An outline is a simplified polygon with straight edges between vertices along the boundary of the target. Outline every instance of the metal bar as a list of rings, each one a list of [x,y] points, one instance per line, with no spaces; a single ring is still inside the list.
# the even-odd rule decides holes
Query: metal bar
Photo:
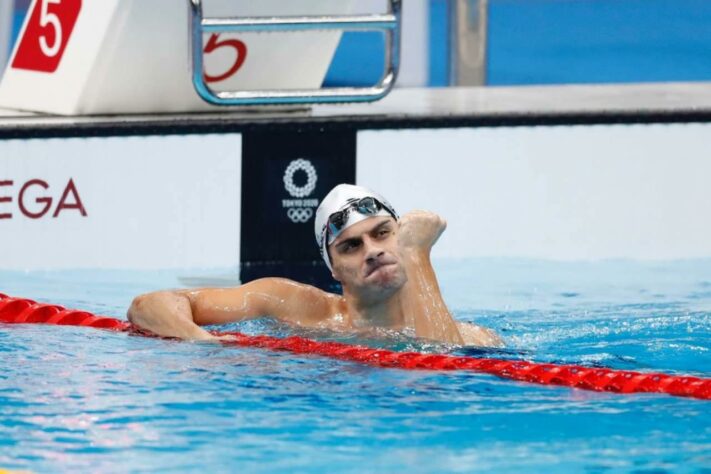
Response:
[[[190,22],[192,63],[193,67],[193,83],[196,91],[202,99],[209,103],[217,105],[262,105],[367,102],[379,100],[390,92],[396,80],[400,62],[401,25],[402,19],[401,0],[389,0],[389,9],[388,14],[352,16],[290,17],[236,18],[204,19],[202,12],[202,0],[189,0],[191,8]],[[223,32],[227,31],[254,32],[328,30],[382,31],[386,36],[386,52],[385,58],[386,70],[379,83],[371,87],[354,87],[305,90],[279,90],[231,91],[217,92],[211,89],[204,80],[203,34],[211,32]]]
[[[204,33],[223,32],[261,32],[317,30],[334,30],[365,31],[394,29],[398,28],[397,19],[394,15],[369,15],[365,16],[347,16],[303,17],[245,18],[234,18],[204,19],[201,23]]]
[[[488,14],[488,0],[450,0],[451,21],[450,54],[450,84],[454,86],[480,86],[486,83],[486,61]]]
[[[12,32],[14,5],[12,1],[0,1],[0,78],[2,78],[8,58],[11,40]]]

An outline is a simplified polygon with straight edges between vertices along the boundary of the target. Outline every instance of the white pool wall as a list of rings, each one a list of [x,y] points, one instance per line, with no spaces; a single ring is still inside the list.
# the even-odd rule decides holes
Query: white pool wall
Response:
[[[417,208],[434,210],[449,219],[449,228],[432,254],[439,257],[519,257],[564,260],[587,260],[621,258],[649,260],[711,257],[711,124],[679,124],[674,125],[616,125],[382,131],[361,132],[358,142],[358,181],[381,190],[402,210]]]
[[[677,124],[673,125],[626,125],[521,127],[363,131],[358,133],[357,182],[383,192],[401,212],[419,208],[437,211],[449,221],[449,228],[433,251],[435,258],[506,257],[569,261],[614,259],[669,260],[711,257],[711,187],[711,124]],[[236,267],[240,263],[241,141],[240,134],[15,140],[0,140],[0,181],[12,180],[13,186],[0,186],[0,197],[10,197],[11,202],[0,202],[0,214],[12,214],[12,218],[0,219],[0,270],[20,270],[83,268],[131,269]],[[36,214],[44,205],[36,200],[51,196],[53,203],[48,213],[34,220],[22,214],[18,203],[21,187],[35,178],[48,183],[49,190],[36,185],[26,188],[23,205]],[[88,216],[71,207],[52,217],[69,179],[73,180]]]
[[[11,179],[15,185],[0,187],[0,196],[11,196],[12,203],[0,203],[0,213],[12,213],[12,219],[0,219],[0,269],[29,269],[104,268],[133,269],[216,267],[235,267],[239,262],[241,151],[241,135],[227,134],[153,137],[145,137],[0,140],[0,181]],[[28,187],[23,198],[25,208],[37,215],[45,205],[35,201],[49,196],[53,201],[48,212],[40,218],[32,219],[25,216],[19,208],[19,194],[23,186],[32,179],[41,179],[50,186],[46,190],[36,184]],[[53,217],[69,179],[72,179],[87,216],[74,209],[60,210],[58,217]],[[70,194],[66,202],[73,205],[76,201]]]

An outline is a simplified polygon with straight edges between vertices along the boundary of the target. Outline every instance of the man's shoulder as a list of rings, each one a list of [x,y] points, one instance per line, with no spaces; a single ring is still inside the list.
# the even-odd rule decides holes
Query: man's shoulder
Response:
[[[255,281],[263,285],[275,288],[307,294],[314,297],[327,298],[341,298],[341,296],[333,293],[327,292],[315,286],[287,278],[281,277],[266,277]]]
[[[277,296],[288,298],[292,304],[305,307],[310,307],[319,306],[315,312],[324,317],[330,317],[332,313],[340,311],[340,307],[342,304],[343,296],[328,292],[312,285],[281,277],[268,277],[253,281],[267,293]]]

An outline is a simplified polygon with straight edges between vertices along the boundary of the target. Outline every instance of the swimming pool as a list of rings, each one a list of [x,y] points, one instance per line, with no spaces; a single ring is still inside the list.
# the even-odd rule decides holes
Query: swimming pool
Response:
[[[711,418],[708,402],[660,395],[619,395],[523,384],[467,372],[444,373],[379,369],[343,361],[258,350],[141,338],[90,329],[26,325],[0,327],[0,406],[0,467],[45,472],[64,471],[95,472],[234,472],[237,468],[250,472],[369,472],[490,472],[707,472],[711,462]],[[510,349],[489,355],[711,377],[711,259],[650,263],[626,261],[571,263],[513,259],[438,260],[444,294],[458,319],[476,321],[500,330]],[[202,279],[207,275],[229,275],[229,269],[209,271],[100,271],[0,272],[0,291],[121,318],[134,294]],[[296,330],[265,319],[229,326],[251,334],[303,334],[321,339],[334,339],[332,334]],[[369,343],[393,349],[441,352],[453,349],[394,336]],[[482,351],[457,349],[473,356]]]

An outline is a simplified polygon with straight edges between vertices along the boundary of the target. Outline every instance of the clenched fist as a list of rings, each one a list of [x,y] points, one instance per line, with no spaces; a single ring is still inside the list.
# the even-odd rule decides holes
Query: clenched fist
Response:
[[[432,247],[437,241],[446,228],[447,224],[443,218],[436,214],[431,212],[418,210],[407,213],[399,220],[398,243],[402,251],[412,250],[429,252]]]

